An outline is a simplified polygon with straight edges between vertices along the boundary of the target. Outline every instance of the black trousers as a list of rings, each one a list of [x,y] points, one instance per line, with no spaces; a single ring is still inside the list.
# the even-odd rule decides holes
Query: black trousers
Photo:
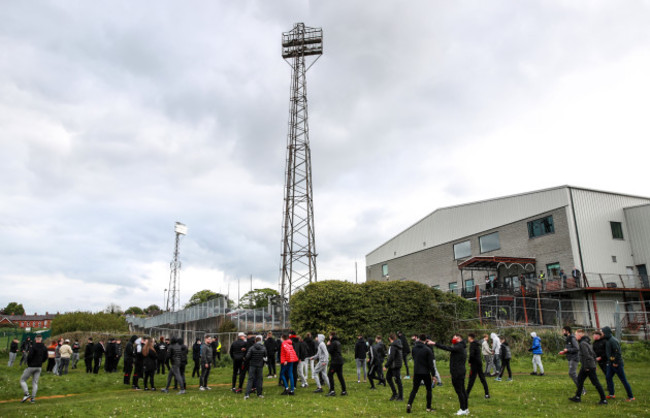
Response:
[[[158,360],[158,373],[160,373],[165,374],[166,370],[165,369],[165,360],[160,358]],[[166,369],[169,370],[169,367]]]
[[[199,378],[201,373],[200,366],[200,360],[194,360],[194,365],[192,373],[192,378],[194,378],[196,373],[197,378],[198,376]]]
[[[339,364],[337,365],[330,365],[328,371],[328,377],[330,384],[330,391],[335,393],[334,373],[336,375],[342,388],[342,392],[346,392],[346,386],[342,370],[343,364]]]
[[[607,376],[607,366],[606,362],[598,362],[598,365],[605,376]]]
[[[452,375],[452,385],[453,385],[458,397],[461,410],[468,410],[468,396],[465,387],[465,375],[464,370],[462,374]]]
[[[200,385],[202,387],[207,387],[209,375],[210,373],[210,367],[209,364],[207,368],[205,364],[201,364],[201,368]]]
[[[391,389],[393,396],[398,396],[399,398],[403,398],[403,387],[400,375],[400,368],[389,368],[386,374],[386,379]],[[395,383],[397,386],[397,392],[395,387]],[[394,384],[393,379],[395,382]]]
[[[131,358],[126,358],[125,356],[123,369],[124,373],[124,384],[129,385],[130,383],[131,373],[133,369],[133,359]]]
[[[243,384],[243,359],[233,359],[232,388],[233,386],[233,388],[237,386],[237,377],[239,374],[239,388],[242,388]]]
[[[148,383],[150,383],[151,388],[155,388],[154,380],[155,370],[146,370],[144,373],[144,388],[147,388]]]
[[[512,378],[512,374],[510,364],[510,359],[503,359],[502,361],[502,365],[500,375],[499,373],[499,378],[502,378],[507,367],[507,369],[509,378]]]
[[[403,356],[403,362],[405,366],[406,372],[406,376],[410,376],[409,368],[408,363],[408,353],[404,353]]]
[[[101,367],[102,359],[101,357],[94,357],[94,365],[93,372],[94,374],[98,374],[100,367]]]
[[[423,383],[427,391],[426,396],[427,409],[431,409],[432,395],[432,380],[430,374],[415,374],[413,378],[413,385],[412,390],[409,396],[408,403],[410,405],[412,405],[420,386],[421,386]]]
[[[478,365],[470,364],[470,371],[469,380],[466,392],[468,398],[475,382],[477,376],[478,376],[483,386],[485,395],[489,395],[489,390],[486,379],[484,374],[482,364]]]
[[[375,387],[374,382],[374,380],[378,380],[380,384],[384,380],[381,374],[381,363],[377,364],[378,363],[372,363],[369,368],[368,371],[368,379],[370,383],[371,387]]]
[[[603,388],[598,379],[596,372],[596,368],[589,369],[581,368],[578,375],[578,385],[575,397],[581,397],[584,386],[584,383],[587,378],[588,377],[593,385],[597,390],[600,396],[601,401],[602,400],[606,399],[605,394]]]
[[[182,363],[179,367],[179,373],[182,380],[180,384],[181,387],[184,391],[186,388],[186,384],[185,373],[186,365]],[[175,377],[174,384],[174,389],[177,389],[178,385],[178,381]]]
[[[85,357],[84,360],[86,368],[86,373],[91,373],[93,372],[93,368],[92,364],[93,358],[91,357]]]
[[[136,359],[134,362],[133,382],[133,386],[138,387],[139,379],[143,377],[144,373],[144,369],[143,360],[141,359]]]
[[[271,375],[277,375],[276,370],[275,355],[269,355],[268,357],[268,361],[267,365],[268,369],[268,374]]]

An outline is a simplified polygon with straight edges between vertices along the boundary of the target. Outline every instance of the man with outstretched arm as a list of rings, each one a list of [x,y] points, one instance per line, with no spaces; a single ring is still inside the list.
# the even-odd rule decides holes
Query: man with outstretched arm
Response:
[[[465,387],[465,377],[466,369],[465,364],[467,356],[465,343],[460,335],[461,334],[454,334],[451,346],[447,346],[431,341],[427,343],[441,349],[450,352],[450,371],[453,385],[459,400],[460,408],[455,415],[469,415],[468,402],[468,398]]]

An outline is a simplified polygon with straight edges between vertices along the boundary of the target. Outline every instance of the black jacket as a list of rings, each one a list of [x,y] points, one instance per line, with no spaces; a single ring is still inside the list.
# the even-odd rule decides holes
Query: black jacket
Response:
[[[500,356],[501,360],[507,360],[511,359],[511,351],[509,346],[507,342],[505,340],[501,345],[500,352]]]
[[[93,357],[94,349],[94,343],[90,342],[85,347],[85,349],[84,354],[85,358],[89,358]]]
[[[306,344],[307,352],[307,357],[311,357],[317,354],[317,346],[314,341],[311,337],[307,337],[302,341]]]
[[[157,353],[159,361],[164,361],[167,357],[168,359],[168,354],[167,352],[169,348],[168,344],[164,341],[162,341],[155,346],[155,349]]]
[[[464,376],[466,372],[465,362],[467,357],[466,350],[466,346],[464,340],[458,343],[451,346],[447,346],[439,344],[435,344],[437,348],[450,352],[450,371],[451,375],[457,377]]]
[[[296,353],[298,357],[301,362],[305,360],[308,355],[308,348],[307,344],[303,341],[302,341],[298,344],[299,349]]]
[[[181,367],[186,366],[188,362],[188,353],[189,351],[187,346],[183,344],[180,345],[181,349],[181,361],[180,363]]]
[[[388,369],[401,369],[403,360],[402,349],[402,341],[398,338],[391,343],[389,347],[387,361],[386,359],[385,367]]]
[[[597,362],[601,364],[606,364],[607,362],[606,347],[606,341],[605,339],[601,337],[600,339],[593,342],[593,349],[595,353],[597,358],[600,357],[600,361]]]
[[[259,367],[264,367],[264,360],[267,356],[267,352],[265,347],[261,343],[257,343],[248,349],[246,356],[246,361],[248,361],[250,366]]]
[[[134,344],[137,339],[137,335],[133,335],[129,340],[125,347],[124,355],[125,361],[128,360],[132,360],[134,359],[134,355],[135,349]]]
[[[27,363],[28,367],[42,367],[43,362],[45,362],[48,358],[48,351],[44,344],[40,343],[34,342],[31,347],[28,354],[27,359]]]
[[[172,343],[174,344],[169,345],[166,350],[167,358],[170,359],[172,366],[181,366],[182,354],[181,346],[177,343]]]
[[[434,372],[433,367],[433,357],[432,350],[421,341],[417,341],[414,346],[412,350],[412,354],[414,365],[413,369],[415,374],[430,374]]]
[[[10,345],[10,352],[13,353],[17,353],[19,347],[18,346],[18,342],[12,341]]]
[[[147,356],[142,356],[144,357],[143,362],[145,372],[146,371],[156,371],[157,362],[158,358],[157,353],[154,348],[148,352]]]
[[[469,364],[480,369],[482,368],[482,364],[481,345],[478,340],[474,340],[474,341],[470,343],[469,354]]]
[[[340,365],[344,364],[344,360],[342,356],[341,344],[337,337],[333,337],[331,340],[329,345],[326,346],[331,357],[330,365]]]
[[[366,356],[368,349],[366,342],[364,338],[362,338],[357,340],[355,344],[355,359],[364,359]]]
[[[566,356],[567,360],[579,361],[579,346],[577,341],[574,335],[570,334],[570,335],[566,336],[565,340]]]
[[[195,362],[199,362],[200,361],[200,357],[201,343],[199,342],[195,342],[192,348],[193,350],[193,359]]]
[[[93,357],[96,358],[101,358],[105,352],[105,348],[104,347],[101,343],[95,343],[93,347]]]
[[[587,370],[596,368],[596,355],[591,344],[590,338],[584,334],[579,342],[580,358],[581,364],[581,368]]]
[[[230,347],[229,354],[233,360],[240,360],[244,359],[247,350],[242,350],[242,348],[246,349],[247,345],[247,341],[245,340],[238,339],[232,343]]]
[[[272,337],[270,337],[265,340],[264,345],[266,349],[268,357],[272,357],[275,355],[276,351],[276,340]]]
[[[402,356],[407,355],[411,352],[408,341],[405,335],[404,334],[400,334],[402,335],[399,335],[399,340],[401,341],[402,347]]]

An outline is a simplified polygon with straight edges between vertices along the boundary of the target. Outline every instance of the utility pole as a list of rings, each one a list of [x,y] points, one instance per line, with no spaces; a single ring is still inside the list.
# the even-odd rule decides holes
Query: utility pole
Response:
[[[176,222],[175,227],[175,248],[172,262],[170,263],[171,271],[167,297],[166,310],[170,312],[173,312],[180,308],[180,283],[179,274],[180,276],[181,263],[179,259],[179,249],[180,237],[187,234],[187,226],[179,222]]]

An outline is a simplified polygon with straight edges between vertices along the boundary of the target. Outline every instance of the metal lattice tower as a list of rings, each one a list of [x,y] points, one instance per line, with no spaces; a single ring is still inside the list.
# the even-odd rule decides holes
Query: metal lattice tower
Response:
[[[173,312],[181,308],[180,299],[180,283],[179,276],[181,267],[181,263],[179,259],[179,251],[180,235],[187,235],[187,226],[179,222],[176,222],[175,227],[175,246],[173,259],[170,264],[171,272],[170,271],[169,291],[167,295],[166,311]]]
[[[312,176],[307,104],[306,71],[322,56],[323,49],[322,29],[306,27],[303,23],[296,23],[291,31],[283,33],[282,42],[282,56],[292,69],[289,126],[287,145],[283,232],[283,244],[280,289],[280,295],[288,300],[295,291],[317,279],[316,264],[316,255],[313,207]],[[307,67],[307,57],[316,57]]]

